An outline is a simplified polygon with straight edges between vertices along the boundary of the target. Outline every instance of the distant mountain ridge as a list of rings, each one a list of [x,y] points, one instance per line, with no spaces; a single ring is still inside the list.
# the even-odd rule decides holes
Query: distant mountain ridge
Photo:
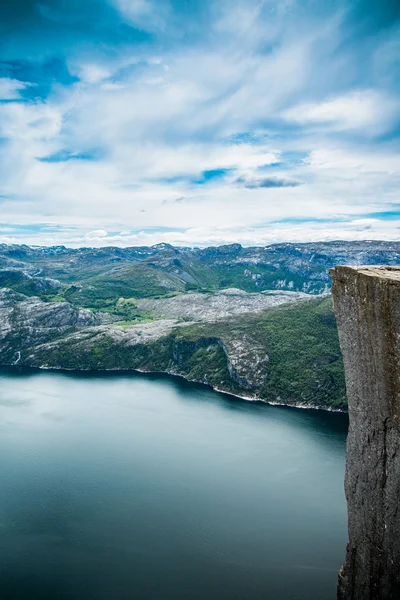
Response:
[[[50,296],[63,289],[66,293],[65,298],[74,303],[89,307],[93,306],[93,301],[105,301],[116,296],[141,298],[167,295],[171,293],[191,291],[204,291],[211,292],[231,287],[250,292],[269,290],[286,290],[318,294],[329,291],[330,285],[328,269],[338,264],[357,265],[385,264],[390,265],[400,264],[400,242],[370,241],[334,242],[296,243],[275,244],[258,247],[243,247],[239,244],[202,248],[175,247],[165,243],[149,247],[143,246],[122,248],[118,247],[87,248],[73,249],[62,246],[46,247],[0,244],[0,286],[8,287],[29,295]]]

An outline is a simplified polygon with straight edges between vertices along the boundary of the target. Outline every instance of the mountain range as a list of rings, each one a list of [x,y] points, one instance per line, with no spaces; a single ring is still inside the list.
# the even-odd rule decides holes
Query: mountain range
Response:
[[[210,385],[217,389],[243,397],[277,403],[345,410],[346,402],[343,369],[329,291],[330,281],[328,270],[336,264],[400,264],[400,242],[361,242],[278,244],[261,247],[243,247],[238,244],[206,248],[184,248],[161,244],[152,247],[100,248],[33,247],[22,245],[0,245],[0,364],[67,369],[134,369],[166,372]]]

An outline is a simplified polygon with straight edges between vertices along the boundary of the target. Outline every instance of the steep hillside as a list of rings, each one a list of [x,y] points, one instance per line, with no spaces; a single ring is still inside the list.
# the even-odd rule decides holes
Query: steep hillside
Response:
[[[210,321],[209,317],[190,322],[174,319],[160,319],[136,325],[101,324],[97,313],[83,309],[78,309],[69,303],[44,302],[3,290],[0,296],[0,365],[15,364],[51,368],[80,369],[140,369],[146,371],[160,371],[184,376],[190,380],[206,383],[218,389],[246,397],[303,406],[316,406],[326,408],[345,408],[346,404],[344,389],[343,370],[330,298],[322,297],[243,314]]]

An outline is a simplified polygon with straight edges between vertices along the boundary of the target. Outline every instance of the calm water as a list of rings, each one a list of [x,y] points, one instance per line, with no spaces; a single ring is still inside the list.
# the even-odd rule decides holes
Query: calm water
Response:
[[[121,375],[68,375],[46,372],[0,370],[0,596],[2,600],[176,600],[334,600],[337,572],[343,558],[346,539],[346,516],[343,489],[346,419],[343,415],[274,407],[233,400],[205,388],[161,376]]]

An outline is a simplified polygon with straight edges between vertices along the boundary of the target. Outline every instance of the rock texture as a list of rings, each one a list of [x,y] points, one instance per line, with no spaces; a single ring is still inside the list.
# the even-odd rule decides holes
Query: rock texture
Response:
[[[349,408],[350,426],[347,445],[347,460],[345,486],[348,508],[349,539],[346,559],[339,575],[338,600],[399,600],[400,593],[400,340],[400,267],[337,267],[332,270],[334,306],[339,329],[339,338],[344,360]]]
[[[177,295],[171,298],[137,300],[138,307],[159,316],[169,318],[207,321],[230,317],[235,315],[258,312],[271,307],[309,299],[313,296],[301,292],[269,291],[258,293],[248,293],[240,289],[230,288],[213,293],[194,293]]]
[[[231,380],[235,383],[243,390],[250,391],[250,396],[256,398],[258,393],[267,379],[267,370],[269,359],[264,346],[258,343],[254,337],[244,334],[239,339],[233,335],[224,341],[217,337],[201,337],[193,341],[174,341],[173,346],[173,357],[178,366],[184,366],[185,360],[185,356],[188,352],[192,352],[201,348],[205,348],[209,349],[213,346],[217,346],[222,349],[226,362],[227,369]]]
[[[89,310],[75,307],[68,303],[46,303],[35,297],[27,297],[9,290],[0,288],[0,364],[22,364],[24,356],[29,349],[39,344],[80,329],[95,325],[101,322],[101,318]]]

